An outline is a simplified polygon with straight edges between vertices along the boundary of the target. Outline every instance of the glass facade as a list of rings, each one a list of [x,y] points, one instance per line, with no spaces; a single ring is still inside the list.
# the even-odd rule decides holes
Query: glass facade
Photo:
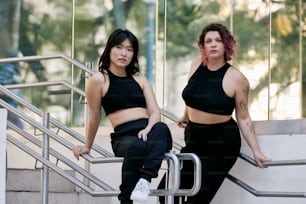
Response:
[[[229,27],[235,36],[238,44],[237,55],[231,63],[249,79],[251,87],[249,102],[252,120],[293,119],[304,118],[306,114],[305,110],[306,82],[306,61],[304,57],[306,29],[305,0],[212,0],[208,1],[196,0],[80,0],[65,1],[55,0],[6,0],[1,3],[0,9],[1,21],[0,53],[3,57],[7,51],[13,49],[20,49],[25,56],[38,55],[66,54],[83,63],[92,62],[95,70],[98,58],[102,51],[109,33],[117,27],[126,28],[135,33],[140,42],[140,58],[141,72],[147,76],[155,90],[160,107],[179,116],[183,113],[184,105],[181,96],[181,92],[187,81],[187,74],[192,60],[198,57],[197,38],[202,28],[210,22],[220,22]],[[83,104],[79,104],[79,97],[57,87],[49,87],[47,91],[43,88],[28,89],[23,90],[26,98],[39,107],[48,110],[57,111],[64,122],[79,125],[83,125]],[[27,63],[22,71],[25,82],[33,82],[46,80],[66,80],[84,89],[84,75],[77,69],[62,60],[46,60]]]

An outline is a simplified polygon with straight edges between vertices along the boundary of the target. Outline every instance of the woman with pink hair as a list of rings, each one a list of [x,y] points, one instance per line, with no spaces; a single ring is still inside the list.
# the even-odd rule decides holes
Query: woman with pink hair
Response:
[[[253,153],[253,155],[259,167],[263,168],[263,162],[270,160],[261,152],[251,118],[249,114],[248,107],[249,82],[243,74],[228,62],[234,57],[236,41],[231,33],[224,25],[217,23],[211,23],[202,29],[198,41],[198,45],[201,57],[193,61],[188,76],[188,82],[182,92],[182,96],[186,106],[184,114],[178,121],[178,126],[185,129],[185,147],[182,148],[181,152],[186,153],[194,153],[200,158],[202,165],[202,183],[200,191],[195,195],[183,199],[183,203],[194,204],[206,204],[210,203],[230,170],[235,163],[240,153],[241,142],[240,131],[245,138]],[[184,161],[181,180],[181,189],[191,188],[193,184],[193,164],[187,161]],[[236,121],[231,117],[235,109]],[[178,199],[176,199],[175,203],[178,203]]]

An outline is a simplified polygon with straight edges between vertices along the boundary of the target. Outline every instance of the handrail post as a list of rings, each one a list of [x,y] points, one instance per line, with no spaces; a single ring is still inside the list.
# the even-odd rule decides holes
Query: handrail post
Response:
[[[42,173],[42,183],[41,188],[42,204],[48,204],[48,199],[49,181],[49,168],[48,166],[44,164],[43,166]],[[43,137],[42,156],[47,160],[49,160],[49,136],[45,133],[44,132]],[[49,128],[49,123],[50,113],[44,113],[43,118],[43,126],[46,126],[44,127]]]
[[[168,179],[167,185],[166,186],[166,190],[172,189],[173,187],[173,183],[175,178],[173,174],[173,171],[175,167],[172,161],[170,160],[166,161],[168,162],[168,171],[167,169],[168,173],[166,179],[166,180]],[[172,195],[166,195],[165,200],[165,204],[173,204],[174,202],[174,196]]]
[[[175,192],[179,189],[180,179],[180,174],[179,167],[180,165],[178,157],[172,152],[164,154],[170,159],[168,160],[167,161],[168,167],[166,179],[166,184],[165,189],[167,192],[165,195],[165,203],[168,204],[173,204],[174,202],[174,196]]]

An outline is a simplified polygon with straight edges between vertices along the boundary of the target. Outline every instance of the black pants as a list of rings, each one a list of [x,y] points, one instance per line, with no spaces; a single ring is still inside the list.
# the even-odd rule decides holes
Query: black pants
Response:
[[[236,122],[232,119],[230,121],[223,123],[210,125],[206,125],[189,122],[185,130],[185,140],[186,146],[182,148],[181,153],[195,153],[200,158],[202,165],[202,178],[200,191],[195,195],[183,199],[183,203],[188,204],[209,204],[217,192],[228,173],[236,161],[240,153],[241,141],[239,129]],[[184,161],[181,177],[181,182],[180,189],[190,189],[193,184],[193,173],[194,171],[192,161]],[[164,188],[165,184],[163,179],[159,186],[160,189]],[[160,203],[164,203],[164,197],[160,197]],[[179,204],[179,200],[176,196],[175,200],[175,204]]]
[[[140,177],[149,181],[153,178],[157,177],[164,155],[167,152],[172,148],[172,139],[170,131],[167,125],[161,122],[156,123],[152,128],[148,135],[147,141],[145,142],[137,137],[138,132],[146,127],[148,120],[146,119],[141,119],[120,125],[114,129],[114,133],[111,133],[112,147],[116,157],[125,157],[122,166],[122,182],[120,186],[120,192],[118,199],[123,203],[133,203],[130,199],[130,195]]]

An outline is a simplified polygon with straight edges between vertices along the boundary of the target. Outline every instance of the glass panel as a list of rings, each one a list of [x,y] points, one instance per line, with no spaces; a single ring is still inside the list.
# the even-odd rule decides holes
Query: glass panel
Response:
[[[271,59],[271,85],[270,83],[271,90],[270,101],[271,119],[295,119],[301,117],[301,84],[300,73],[301,75],[299,54],[300,50],[300,10],[299,1],[272,1],[272,33],[271,42],[272,52],[270,57]]]
[[[301,28],[302,20],[305,21],[302,10],[302,1],[253,1],[225,0],[215,1],[159,0],[158,36],[158,42],[166,47],[161,51],[157,51],[158,61],[163,70],[162,77],[164,84],[161,92],[163,108],[180,116],[183,112],[184,106],[181,96],[181,92],[187,81],[187,75],[192,59],[199,56],[196,45],[198,36],[202,28],[210,22],[221,22],[231,29],[238,43],[237,56],[231,63],[243,73],[248,78],[251,88],[249,100],[251,117],[256,120],[301,118],[301,86],[302,66],[305,61],[302,57],[303,45],[303,40]]]
[[[269,56],[269,14],[269,4],[262,1],[231,1],[231,12],[230,16],[233,33],[237,42],[237,55],[233,62],[234,66],[244,74],[249,81],[250,85],[249,102],[249,108],[250,114],[253,120],[264,120],[268,119],[269,101],[269,65],[270,61]]]
[[[9,46],[5,48],[9,50],[14,49],[18,49],[22,52],[24,56],[48,55],[52,55],[65,53],[70,55],[72,47],[71,45],[72,11],[72,1],[41,1],[29,0],[25,1],[17,0],[9,0],[11,8],[20,4],[20,16],[10,16],[18,22],[18,32],[17,46]],[[47,112],[51,112],[51,116],[55,116],[64,123],[69,123],[70,119],[70,92],[61,86],[52,87],[28,88],[22,89],[24,98],[42,110]],[[61,60],[51,60],[29,61],[22,64],[21,71],[22,79],[24,83],[30,83],[49,80],[51,81],[58,80],[64,80],[71,81],[71,65]],[[32,118],[36,118],[34,113]]]

